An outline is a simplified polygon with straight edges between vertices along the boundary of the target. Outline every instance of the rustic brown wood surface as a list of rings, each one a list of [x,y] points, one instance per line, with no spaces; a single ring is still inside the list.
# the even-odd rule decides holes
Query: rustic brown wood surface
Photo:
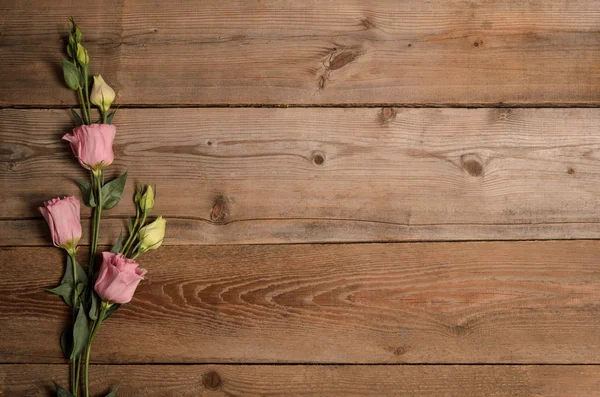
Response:
[[[600,166],[597,161],[600,144],[600,109],[212,109],[123,109],[117,116],[116,162],[107,171],[110,177],[128,169],[131,181],[158,185],[159,199],[154,213],[166,216],[174,228],[167,241],[171,244],[203,244],[359,241],[596,238],[600,237]],[[48,244],[50,240],[35,205],[59,194],[79,194],[71,178],[85,177],[65,142],[58,139],[71,125],[69,110],[1,110],[0,115],[0,159],[4,162],[0,170],[0,204],[4,245]],[[123,202],[105,215],[116,218],[132,214],[132,182],[125,193]],[[109,234],[103,234],[106,243],[117,237],[124,221],[112,220]]]
[[[248,365],[123,365],[117,366],[93,365],[90,370],[92,382],[91,389],[106,392],[120,384],[119,396],[124,397],[146,396],[151,397],[224,397],[235,396],[256,397],[269,396],[292,397],[302,396],[311,397],[395,397],[399,396],[432,397],[471,397],[494,396],[528,397],[533,396],[556,397],[596,397],[600,378],[600,370],[593,366],[359,366],[318,366],[296,365],[290,366]],[[48,379],[66,382],[67,367],[63,365],[1,365],[0,371],[4,376],[4,381],[0,381],[0,394],[4,397],[47,397],[53,384]]]
[[[57,195],[80,194],[71,179],[86,177],[61,138],[73,125],[68,108],[76,104],[75,94],[64,87],[60,63],[72,15],[83,28],[93,74],[101,73],[117,92],[118,114],[114,164],[107,170],[108,178],[129,170],[129,184],[120,203],[102,221],[101,244],[112,244],[133,211],[132,182],[158,185],[156,214],[168,218],[165,246],[139,260],[150,271],[131,304],[122,307],[99,332],[92,362],[92,394],[96,396],[121,382],[120,396],[223,396],[600,397],[600,8],[597,0],[467,0],[182,1],[0,0],[0,396],[51,396],[52,378],[66,385],[68,372],[57,340],[70,315],[60,300],[43,291],[59,281],[65,256],[51,245],[47,227],[35,207]],[[84,246],[88,244],[89,210],[83,208]]]
[[[94,354],[94,361],[110,363],[182,362],[191,363],[220,362],[309,363],[600,363],[600,321],[598,299],[600,295],[600,275],[598,271],[599,241],[551,241],[547,242],[508,242],[217,246],[195,247],[165,247],[140,260],[150,274],[137,290],[134,302],[124,307],[103,326],[95,341],[100,348]],[[62,274],[61,253],[53,248],[4,248],[0,257],[0,306],[0,362],[59,363],[63,361],[57,339],[70,314],[62,302],[41,289],[55,284]],[[123,343],[123,334],[136,336]]]
[[[600,28],[600,9],[596,0],[538,0],[516,1],[490,0],[452,1],[390,0],[372,1],[202,1],[141,1],[45,0],[27,1],[1,0],[0,5],[0,76],[0,106],[74,104],[76,95],[62,87],[58,56],[64,48],[69,16],[75,17],[84,30],[87,46],[92,56],[92,72],[104,74],[118,91],[118,103],[135,105],[176,104],[358,104],[381,103],[431,104],[481,104],[544,105],[567,104],[597,105],[600,101],[600,53],[597,48]]]

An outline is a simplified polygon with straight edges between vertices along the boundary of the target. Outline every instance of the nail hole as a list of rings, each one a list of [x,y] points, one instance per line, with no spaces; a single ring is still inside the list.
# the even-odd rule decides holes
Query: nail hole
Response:
[[[567,171],[569,175],[570,173],[571,175],[575,173],[575,170],[571,167],[569,167]]]

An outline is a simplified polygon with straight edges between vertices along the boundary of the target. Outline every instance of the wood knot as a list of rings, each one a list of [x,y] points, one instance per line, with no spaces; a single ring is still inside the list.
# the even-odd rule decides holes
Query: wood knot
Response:
[[[484,171],[484,167],[483,166],[480,158],[475,154],[465,154],[460,157],[461,167],[470,175],[476,177],[482,176]]]
[[[313,152],[312,157],[311,155],[311,160],[313,164],[319,166],[323,165],[325,161],[325,157],[323,153],[319,152]]]
[[[401,346],[395,349],[393,354],[397,356],[400,356],[408,352],[408,346]]]
[[[575,174],[575,169],[571,167],[569,167],[567,171],[567,173],[571,175]]]
[[[216,372],[214,371],[210,371],[203,376],[203,384],[206,389],[212,390],[216,390],[221,387],[222,381],[220,375]]]
[[[218,196],[215,200],[210,214],[210,218],[212,222],[218,223],[222,223],[229,214],[229,209],[226,200],[223,196]]]
[[[395,118],[397,113],[396,112],[395,108],[391,107],[383,107],[379,115],[379,117],[382,123],[386,124],[392,122]]]
[[[332,54],[329,61],[328,68],[330,70],[337,70],[343,67],[356,60],[360,55],[360,54],[351,50],[344,50],[337,53]]]
[[[474,48],[475,47],[480,47],[478,46],[483,45],[483,41],[479,39],[477,40],[473,43]]]

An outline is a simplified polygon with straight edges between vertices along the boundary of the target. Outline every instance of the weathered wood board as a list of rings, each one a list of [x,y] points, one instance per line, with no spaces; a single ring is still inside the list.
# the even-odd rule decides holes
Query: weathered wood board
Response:
[[[176,229],[168,235],[172,244],[195,244],[436,240],[600,238],[600,163],[600,109],[373,109],[124,109],[117,115],[116,162],[106,170],[110,177],[128,170],[131,181],[158,185],[158,200],[154,213],[166,216]],[[85,177],[65,142],[58,138],[70,128],[69,110],[1,110],[0,114],[1,180],[0,202],[3,244],[43,244],[50,241],[36,206],[57,195],[80,194],[72,179]],[[131,182],[121,203],[105,215],[123,218],[133,213]],[[117,237],[124,221],[113,220],[106,223],[112,225],[108,237]]]
[[[507,242],[227,246],[165,247],[139,260],[150,272],[140,286],[133,302],[121,309],[97,334],[94,361],[109,363],[235,363],[242,362],[287,363],[579,363],[600,364],[599,267],[600,241],[552,241],[544,242]],[[54,248],[4,248],[0,256],[0,306],[0,362],[27,363],[63,362],[57,339],[69,315],[62,301],[41,290],[55,285],[60,278],[62,255]],[[122,335],[137,335],[123,344]]]
[[[387,0],[285,1],[162,1],[137,1],[47,0],[25,1],[3,0],[0,4],[0,75],[8,77],[0,79],[0,106],[26,105],[45,106],[75,103],[75,94],[61,87],[59,54],[64,48],[69,15],[75,17],[84,30],[86,43],[92,58],[92,73],[100,73],[118,90],[118,102],[125,105],[288,104],[336,104],[353,105],[391,103],[430,105],[598,105],[600,101],[600,55],[599,51],[600,9],[596,0],[456,1]]]
[[[594,366],[359,366],[319,366],[301,365],[285,366],[262,365],[93,365],[90,370],[91,380],[90,390],[106,392],[120,384],[119,397],[190,397],[194,396],[215,397],[243,396],[250,397],[272,396],[287,397],[305,396],[310,397],[394,397],[406,395],[416,397],[479,397],[484,396],[597,397],[598,384],[600,380],[600,371]],[[4,397],[47,397],[52,386],[51,379],[66,383],[68,370],[67,365],[0,365],[0,394]]]

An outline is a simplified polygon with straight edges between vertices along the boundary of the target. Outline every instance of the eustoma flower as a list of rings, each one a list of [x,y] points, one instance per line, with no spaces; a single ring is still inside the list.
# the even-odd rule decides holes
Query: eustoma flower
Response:
[[[143,254],[149,250],[159,248],[162,243],[164,239],[166,226],[166,220],[160,215],[155,221],[141,228],[139,232],[138,236],[140,243],[139,249],[137,255]]]
[[[93,76],[94,82],[91,93],[90,98],[91,103],[97,106],[101,111],[104,115],[108,111],[116,96],[115,92],[104,80],[101,75]]]
[[[123,304],[130,302],[139,283],[147,272],[146,270],[139,267],[138,263],[131,259],[127,258],[121,254],[116,254],[109,252],[102,252],[103,260],[95,286],[95,290],[102,299],[109,302]]]
[[[113,144],[116,133],[116,127],[109,124],[93,124],[89,125],[84,125],[74,128],[72,134],[65,134],[62,139],[68,141],[74,154],[77,158],[80,164],[85,168],[96,172],[112,164],[114,159]]]
[[[74,253],[82,235],[82,230],[80,220],[80,204],[77,198],[70,196],[62,199],[58,198],[45,202],[43,207],[39,207],[38,209],[45,219],[49,227],[54,245],[63,248],[69,252]]]

